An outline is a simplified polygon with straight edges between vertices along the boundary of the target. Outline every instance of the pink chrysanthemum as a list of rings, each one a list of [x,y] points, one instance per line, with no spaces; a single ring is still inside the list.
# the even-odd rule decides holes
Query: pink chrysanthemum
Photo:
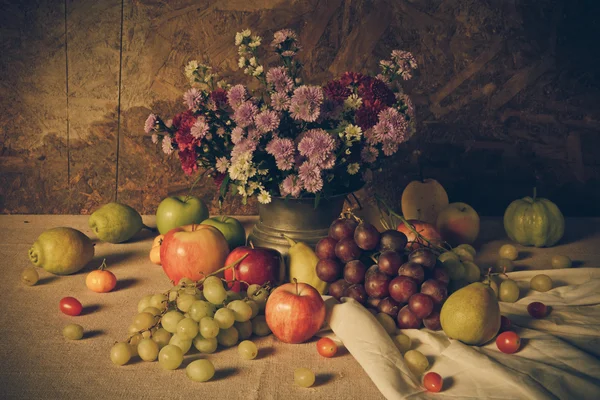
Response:
[[[298,178],[296,175],[288,175],[282,182],[279,187],[281,196],[285,197],[289,195],[296,198],[300,195],[302,188]]]
[[[400,50],[393,50],[391,56],[392,60],[396,66],[396,74],[400,75],[404,80],[409,80],[412,76],[413,70],[418,68],[416,60],[413,55],[409,52]]]
[[[231,135],[231,140],[233,144],[237,144],[238,143],[243,139],[244,135],[244,131],[242,128],[238,127],[237,127],[233,129]]]
[[[294,162],[295,149],[293,141],[291,139],[283,138],[274,138],[268,143],[266,147],[267,153],[272,155],[275,159],[278,168],[283,171],[292,169]]]
[[[233,163],[236,158],[243,154],[250,152],[250,153],[256,150],[257,143],[253,141],[246,138],[242,140],[234,146],[231,152],[231,162]]]
[[[320,191],[323,187],[323,181],[321,175],[321,170],[318,165],[312,163],[308,161],[303,162],[299,168],[299,172],[298,176],[303,186],[308,192],[312,193],[316,193]]]
[[[187,106],[189,110],[194,110],[198,109],[202,102],[202,95],[201,91],[196,88],[192,88],[187,91],[183,96],[184,102]]]
[[[396,99],[403,102],[406,106],[407,107],[406,112],[406,114],[412,121],[415,117],[415,111],[414,104],[409,96],[403,93],[400,93],[396,94]]]
[[[147,118],[145,122],[145,128],[144,126],[145,133],[149,133],[154,129],[156,124],[157,118],[155,114],[150,114]]]
[[[309,122],[313,122],[320,116],[320,108],[323,101],[323,92],[321,88],[316,86],[309,86],[303,85],[294,90],[290,105],[290,113],[293,118],[297,120],[301,120]]]
[[[209,125],[208,125],[203,117],[199,117],[192,127],[190,131],[190,134],[195,138],[199,140],[201,140],[205,137],[209,130]]]
[[[260,113],[255,117],[254,122],[258,130],[264,133],[276,130],[279,125],[280,119],[278,115],[275,111],[267,110]]]
[[[283,93],[280,93],[276,92],[271,95],[271,106],[272,106],[274,110],[280,111],[284,111],[289,109],[290,103],[290,98],[287,94]]]
[[[244,128],[248,126],[253,123],[254,118],[258,111],[258,107],[248,100],[239,106],[234,112],[233,119],[236,123],[238,127]]]
[[[376,147],[369,146],[365,146],[361,151],[361,160],[367,163],[371,163],[375,162],[379,154],[379,152]]]
[[[272,47],[279,49],[284,42],[289,40],[294,41],[298,38],[295,32],[289,29],[283,29],[274,33],[274,38],[271,44]]]
[[[267,83],[272,84],[276,92],[289,92],[293,87],[293,83],[292,79],[288,76],[286,67],[276,67],[271,69],[267,72],[266,77]]]
[[[323,163],[330,157],[337,146],[335,139],[325,131],[321,129],[313,129],[304,133],[303,137],[298,144],[298,150],[301,155],[306,157],[311,163],[319,165],[324,169]]]
[[[373,132],[366,136],[368,143],[373,144],[382,143],[382,151],[387,156],[394,154],[397,150],[399,144],[405,142],[408,138],[408,124],[404,115],[400,113],[394,108],[391,107],[384,110],[379,113],[379,122],[373,127],[372,131]]]
[[[247,96],[246,90],[244,86],[239,84],[230,88],[227,94],[227,99],[229,104],[235,112],[245,101]]]
[[[164,136],[162,140],[162,149],[165,154],[168,155],[172,154],[173,150],[173,145],[172,140],[170,136]]]

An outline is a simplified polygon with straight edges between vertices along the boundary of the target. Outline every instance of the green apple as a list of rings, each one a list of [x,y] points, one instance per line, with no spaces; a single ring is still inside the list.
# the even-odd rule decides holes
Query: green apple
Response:
[[[217,216],[202,221],[202,224],[210,225],[213,226],[223,233],[228,243],[231,250],[246,244],[246,233],[242,224],[235,218],[227,216]]]
[[[156,214],[156,222],[159,232],[164,235],[171,229],[185,225],[192,224],[199,224],[209,216],[209,212],[205,203],[197,197],[185,195],[179,196],[171,196],[162,200],[157,209]]]

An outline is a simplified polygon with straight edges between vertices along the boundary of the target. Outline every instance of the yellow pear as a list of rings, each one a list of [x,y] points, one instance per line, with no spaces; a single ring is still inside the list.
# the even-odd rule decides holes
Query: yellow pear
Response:
[[[460,289],[450,295],[442,307],[440,314],[440,322],[443,330],[448,337],[459,340],[464,343],[470,345],[482,345],[494,338],[500,328],[501,314],[496,296],[491,287],[480,282],[475,282]]]
[[[421,181],[416,180],[409,183],[403,191],[401,199],[401,207],[403,215],[406,219],[413,220],[420,220],[435,225],[439,213],[448,206],[449,202],[448,196],[442,185],[436,179],[425,179]]]

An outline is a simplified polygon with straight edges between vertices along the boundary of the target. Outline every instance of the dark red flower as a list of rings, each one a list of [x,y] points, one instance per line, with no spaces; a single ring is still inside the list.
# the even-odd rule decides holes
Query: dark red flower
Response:
[[[227,175],[226,174],[218,173],[213,177],[213,179],[217,187],[220,187],[222,183]]]
[[[224,107],[227,103],[227,93],[224,89],[220,88],[216,89],[210,93],[210,97],[214,102],[218,108],[220,108]]]
[[[364,75],[354,72],[346,72],[341,76],[340,80],[341,84],[345,86],[348,86],[352,84],[357,85],[364,79]]]
[[[178,154],[181,164],[183,170],[187,175],[191,175],[198,169],[196,155],[195,151],[190,149],[186,149],[184,150],[179,150]]]
[[[328,99],[338,103],[343,103],[346,98],[350,96],[351,92],[349,88],[341,83],[339,80],[334,80],[327,83],[323,88],[324,91]]]
[[[197,117],[195,117],[192,110],[187,111],[176,115],[173,119],[173,125],[176,130],[175,136],[175,140],[180,151],[187,149],[192,150],[196,147],[198,140],[191,135],[190,132],[192,127],[197,120]]]
[[[377,100],[388,106],[392,106],[395,102],[395,97],[394,92],[390,89],[386,83],[378,79],[370,77],[364,77],[361,81],[358,87],[358,92],[363,101],[371,102]]]
[[[366,100],[356,112],[355,116],[356,118],[356,124],[364,131],[372,127],[377,124],[378,120],[378,115],[382,110],[386,108],[385,104],[378,100]]]

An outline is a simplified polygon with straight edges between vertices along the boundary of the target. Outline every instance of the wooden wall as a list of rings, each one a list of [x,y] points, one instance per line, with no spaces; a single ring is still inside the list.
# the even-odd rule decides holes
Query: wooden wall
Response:
[[[590,1],[460,0],[93,0],[49,0],[19,1],[1,0],[1,22],[0,177],[0,213],[90,213],[101,204],[116,200],[127,203],[144,213],[154,213],[158,202],[167,195],[186,191],[193,179],[184,177],[176,157],[166,158],[144,133],[143,124],[151,110],[167,116],[183,109],[181,96],[186,87],[182,67],[191,59],[204,59],[237,77],[234,32],[249,27],[267,39],[276,30],[289,27],[299,32],[304,49],[301,56],[316,83],[350,70],[375,70],[378,61],[397,48],[413,51],[419,62],[419,73],[407,87],[417,105],[420,133],[378,174],[371,188],[398,205],[402,186],[419,175],[411,156],[413,149],[422,149],[426,175],[442,181],[453,201],[466,201],[484,215],[500,215],[510,200],[527,195],[536,184],[539,193],[556,201],[567,215],[600,215],[599,166],[600,94],[593,19],[599,7]],[[212,212],[247,214],[256,212],[254,203],[244,206],[232,196],[218,211],[214,184],[208,180],[199,182],[194,192],[212,205]]]

